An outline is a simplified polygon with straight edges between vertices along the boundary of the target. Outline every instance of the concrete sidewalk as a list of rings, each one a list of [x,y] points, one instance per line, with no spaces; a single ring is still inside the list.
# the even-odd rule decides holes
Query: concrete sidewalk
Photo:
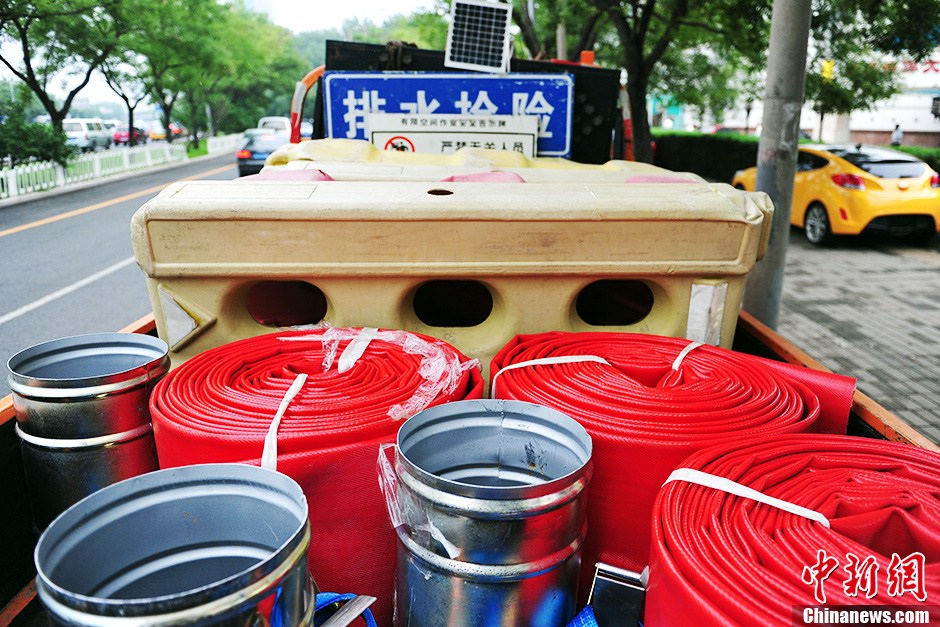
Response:
[[[836,372],[857,377],[859,389],[902,418],[935,442],[940,443],[940,240],[930,248],[909,246],[874,238],[848,238],[835,242],[830,248],[816,248],[807,243],[801,231],[793,230],[788,251],[779,332]]]

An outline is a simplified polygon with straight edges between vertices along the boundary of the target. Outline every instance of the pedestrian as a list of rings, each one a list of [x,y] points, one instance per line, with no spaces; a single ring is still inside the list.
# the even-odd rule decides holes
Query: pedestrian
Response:
[[[903,132],[900,128],[900,124],[896,124],[894,130],[891,134],[891,146],[900,146],[903,140]]]

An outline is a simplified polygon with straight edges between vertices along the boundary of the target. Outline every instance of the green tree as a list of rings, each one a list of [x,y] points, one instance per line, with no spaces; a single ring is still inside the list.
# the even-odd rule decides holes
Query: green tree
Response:
[[[603,11],[589,5],[583,0],[543,0],[535,4],[533,20],[528,13],[528,4],[526,0],[501,0],[513,4],[513,20],[519,30],[517,51],[527,50],[530,56],[535,59],[552,58],[566,58],[570,60],[577,60],[581,50],[590,50],[594,48],[599,36],[604,36],[605,15]],[[559,40],[564,42],[564,50],[559,50],[558,44]]]
[[[128,125],[128,142],[130,146],[136,145],[136,139],[134,131],[134,113],[139,104],[147,98],[147,90],[141,72],[143,64],[131,51],[127,51],[119,57],[107,61],[102,65],[101,70],[110,88],[124,103],[127,111]]]
[[[0,0],[0,61],[20,80],[32,90],[50,117],[53,127],[60,130],[75,97],[88,83],[93,72],[102,65],[115,49],[126,25],[119,1],[93,2],[89,0]],[[49,81],[63,70],[78,83],[66,93],[60,105],[50,91]],[[12,54],[2,52],[5,44],[15,44],[7,49],[16,51]]]
[[[274,108],[277,115],[287,115],[290,95],[295,82],[309,70],[292,45],[289,31],[269,23],[264,16],[248,12],[238,6],[222,7],[212,26],[213,45],[207,49],[208,61],[186,77],[181,112],[189,125],[194,145],[198,146],[200,131],[208,127],[207,108],[211,113],[214,126],[219,129],[239,131],[256,124],[258,119]],[[251,38],[245,38],[245,32],[251,32]]]
[[[126,12],[136,16],[123,43],[124,48],[136,54],[135,63],[150,100],[158,106],[167,141],[174,139],[170,128],[175,106],[196,75],[201,72],[215,72],[217,65],[213,55],[219,52],[217,43],[212,40],[214,24],[226,7],[210,0],[123,0]]]
[[[824,77],[820,71],[822,60],[819,56],[810,63],[806,77],[805,100],[813,104],[813,110],[820,115],[820,141],[823,121],[827,114],[847,114],[853,111],[870,109],[874,104],[891,96],[899,91],[899,85],[896,74],[891,67],[862,58],[857,54],[841,56],[835,64],[832,78]]]
[[[327,40],[344,40],[383,44],[389,41],[402,41],[414,44],[421,48],[441,50],[445,48],[447,35],[447,24],[443,17],[448,11],[448,3],[439,0],[431,10],[416,12],[406,15],[393,15],[380,25],[368,19],[352,18],[345,21],[340,29],[329,29],[303,32],[294,36],[292,44],[309,69],[325,64],[325,44]]]
[[[25,86],[25,84],[17,80],[0,80],[0,115],[15,108],[19,109],[27,120],[33,120],[37,117],[45,113],[45,109],[39,101],[35,94]]]
[[[760,65],[765,55],[772,0],[755,0],[746,4],[733,0],[588,0],[589,6],[569,0],[546,0],[536,6],[536,20],[529,20],[523,9],[524,0],[514,0],[514,16],[532,57],[551,48],[550,43],[560,21],[564,20],[567,31],[590,32],[585,41],[594,40],[599,59],[609,65],[620,66],[626,70],[636,154],[639,160],[651,161],[650,133],[646,102],[649,94],[667,84],[673,75],[689,78],[691,70],[702,63],[687,61],[686,56],[702,50],[721,51],[710,71],[722,73],[729,64],[735,68],[734,76],[748,66]],[[936,16],[940,13],[940,0],[833,0],[819,3],[813,18],[813,39],[835,41],[836,37],[854,41],[859,48],[897,54],[906,53],[920,58],[938,45]],[[723,100],[720,86],[703,84],[699,79],[699,88],[713,91],[707,100]]]
[[[36,96],[24,85],[20,84],[14,90],[12,96],[6,93],[0,98],[3,114],[0,118],[0,158],[7,157],[12,165],[34,159],[56,161],[64,166],[75,150],[66,143],[67,138],[61,129],[56,129],[50,125],[30,122],[26,114],[30,106],[30,101]]]
[[[420,48],[433,49],[442,49],[446,46],[447,25],[443,18],[442,9],[428,12],[416,12],[409,15],[394,15],[379,25],[368,19],[352,18],[345,21],[342,27],[343,38],[352,41],[371,43],[385,43],[391,41],[402,41],[415,44]]]
[[[343,35],[338,29],[328,29],[324,30],[306,31],[294,36],[291,43],[292,47],[309,68],[314,68],[319,66],[325,64],[325,45],[327,40],[343,40]]]

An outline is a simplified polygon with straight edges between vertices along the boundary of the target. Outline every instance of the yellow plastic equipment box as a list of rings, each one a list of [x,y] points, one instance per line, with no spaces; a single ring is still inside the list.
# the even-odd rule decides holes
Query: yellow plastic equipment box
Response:
[[[690,173],[676,173],[647,163],[617,160],[613,160],[601,165],[583,164],[560,158],[528,158],[518,152],[472,148],[464,148],[452,154],[437,154],[385,151],[364,140],[336,139],[324,139],[284,145],[268,157],[264,171],[287,170],[319,170],[336,180],[439,181],[448,177],[495,171],[516,173],[528,183],[557,182],[601,182],[622,183],[628,180],[649,180],[650,176],[699,182],[704,182],[702,178]]]
[[[619,330],[683,336],[724,346],[731,344],[745,276],[766,247],[772,209],[768,197],[697,179],[667,183],[595,182],[588,173],[581,181],[529,183],[385,181],[288,182],[259,180],[182,182],[170,186],[135,213],[132,226],[135,255],[147,277],[159,334],[169,342],[174,365],[210,347],[284,326],[325,322],[333,325],[402,328],[441,337],[487,366],[493,353],[517,333],[557,330]]]

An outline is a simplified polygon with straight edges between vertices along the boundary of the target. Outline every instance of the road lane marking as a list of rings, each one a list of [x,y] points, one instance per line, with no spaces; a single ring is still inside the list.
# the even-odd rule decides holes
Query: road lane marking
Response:
[[[232,164],[212,169],[143,190],[135,192],[80,208],[0,231],[0,237],[9,235],[87,213],[129,200],[157,192],[175,182],[186,181],[219,173],[232,169]]]
[[[0,326],[68,294],[80,289],[102,278],[134,263],[136,258],[131,256],[101,270],[78,281],[38,299],[6,314],[0,316]]]

